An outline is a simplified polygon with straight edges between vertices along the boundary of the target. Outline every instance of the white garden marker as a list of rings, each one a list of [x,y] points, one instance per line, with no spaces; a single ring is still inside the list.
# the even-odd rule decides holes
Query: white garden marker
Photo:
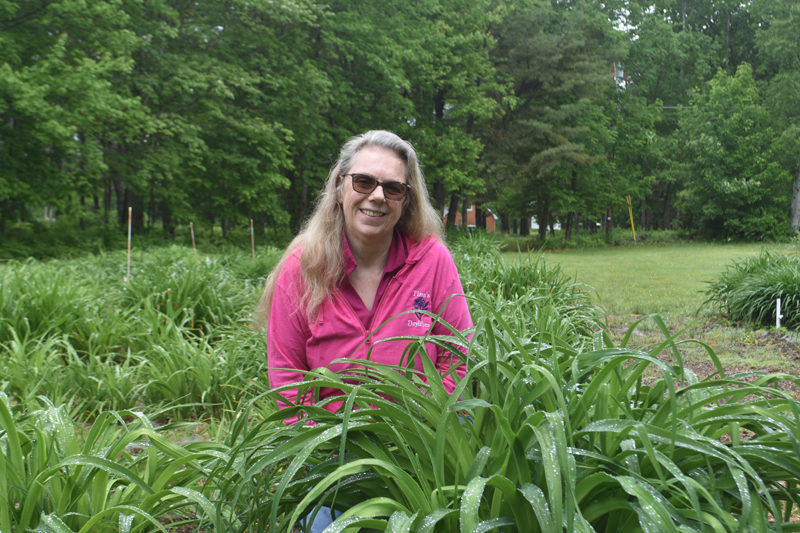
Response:
[[[127,272],[124,281],[126,283],[130,281],[130,270],[131,248],[131,238],[132,216],[132,207],[129,207],[128,212],[128,222],[127,245]]]
[[[782,320],[783,316],[781,313],[781,299],[779,298],[777,299],[776,320],[776,328],[780,328],[781,326],[781,318]]]
[[[253,224],[253,220],[251,217],[250,221],[250,225],[251,245],[251,252],[253,260],[255,258],[254,247],[254,233]]]

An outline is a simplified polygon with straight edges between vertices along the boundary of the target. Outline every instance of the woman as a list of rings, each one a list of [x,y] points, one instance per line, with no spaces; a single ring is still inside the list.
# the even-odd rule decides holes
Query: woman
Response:
[[[421,311],[440,312],[443,320],[460,330],[473,326],[458,274],[451,256],[442,241],[442,223],[430,203],[414,147],[389,131],[370,131],[353,138],[344,145],[307,224],[290,245],[268,279],[259,309],[262,320],[267,321],[268,373],[272,388],[303,380],[303,372],[325,366],[336,372],[355,365],[330,362],[339,358],[367,359],[391,365],[399,365],[406,344],[398,341],[376,343],[379,339],[401,336],[450,333],[448,329]],[[429,343],[425,349],[444,377],[455,356]],[[288,403],[310,404],[313,398],[297,398],[297,389],[282,392]],[[321,389],[319,395],[320,401],[342,393],[332,389]],[[451,393],[454,387],[452,376],[445,376],[445,385]],[[332,412],[342,404],[333,400],[324,406]],[[422,370],[421,358],[417,354],[413,367]],[[463,365],[456,370],[463,376]]]

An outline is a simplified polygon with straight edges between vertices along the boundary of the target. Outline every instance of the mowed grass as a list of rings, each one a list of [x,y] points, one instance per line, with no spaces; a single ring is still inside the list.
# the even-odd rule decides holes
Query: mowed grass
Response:
[[[715,280],[731,261],[745,257],[758,255],[764,246],[755,244],[717,245],[708,244],[682,244],[667,246],[642,246],[545,252],[546,262],[559,264],[564,272],[591,286],[596,293],[597,303],[611,315],[663,313],[670,314],[677,313],[686,314],[696,312],[706,298],[704,292],[710,282]]]
[[[705,290],[733,261],[759,254],[766,246],[759,244],[701,244],[694,243],[659,246],[641,246],[544,252],[545,262],[559,265],[566,274],[585,284],[597,304],[605,310],[609,333],[616,342],[621,342],[630,327],[647,315],[656,314],[662,317],[670,333],[680,333],[677,339],[702,341],[713,350],[730,373],[756,371],[785,372],[800,376],[800,333],[773,329],[759,330],[733,323],[703,304],[707,297]],[[645,318],[636,327],[628,342],[631,347],[649,348],[664,340],[664,335],[654,320]],[[681,353],[687,365],[702,375],[713,372],[704,346],[696,342],[681,343]],[[520,254],[506,254],[506,259],[513,262]],[[772,245],[769,249],[784,250],[786,246]]]

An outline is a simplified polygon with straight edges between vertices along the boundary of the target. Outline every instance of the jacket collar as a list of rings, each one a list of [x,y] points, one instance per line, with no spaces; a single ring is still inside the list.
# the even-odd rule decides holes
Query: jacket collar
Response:
[[[408,263],[411,256],[412,249],[411,245],[416,243],[395,228],[392,238],[386,267],[384,269],[384,273],[395,273]],[[342,239],[342,244],[344,263],[344,277],[348,276],[354,271],[357,266],[357,262],[353,254],[345,235],[343,232]]]

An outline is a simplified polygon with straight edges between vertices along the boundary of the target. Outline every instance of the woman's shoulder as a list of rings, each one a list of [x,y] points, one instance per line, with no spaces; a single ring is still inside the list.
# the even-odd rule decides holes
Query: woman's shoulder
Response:
[[[296,248],[288,252],[280,268],[277,281],[278,285],[294,284],[297,280],[302,279],[302,268],[301,263],[302,247],[296,247]]]
[[[409,246],[409,258],[415,260],[428,259],[435,260],[448,259],[452,260],[452,256],[445,243],[435,236],[428,236],[418,241],[408,238]]]

